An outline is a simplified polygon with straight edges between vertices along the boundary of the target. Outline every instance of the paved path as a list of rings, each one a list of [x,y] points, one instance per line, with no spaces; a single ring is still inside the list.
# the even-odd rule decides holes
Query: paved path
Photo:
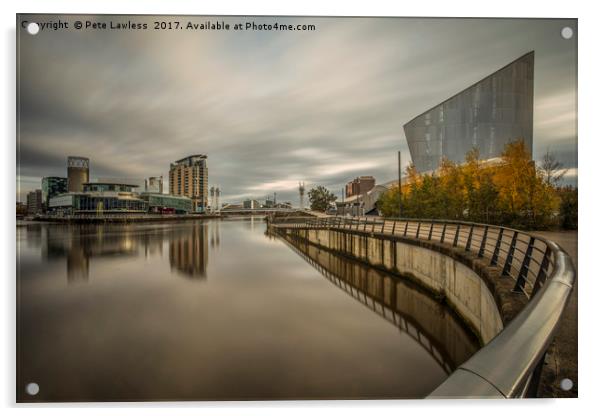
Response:
[[[547,365],[554,369],[556,374],[544,374],[544,384],[548,384],[549,388],[545,388],[539,393],[545,397],[578,397],[578,376],[577,372],[578,356],[578,347],[577,343],[578,331],[578,311],[577,307],[578,295],[577,278],[576,283],[566,310],[560,325],[551,350],[547,358]],[[576,272],[578,268],[578,246],[577,231],[561,231],[557,232],[534,232],[532,233],[556,242],[567,252],[572,259]],[[563,391],[559,386],[560,381],[566,377],[572,380],[575,386],[569,391]]]

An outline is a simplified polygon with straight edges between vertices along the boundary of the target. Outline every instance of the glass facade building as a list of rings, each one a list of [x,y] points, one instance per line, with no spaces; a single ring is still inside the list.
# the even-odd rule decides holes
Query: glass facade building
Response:
[[[154,193],[142,193],[141,198],[146,201],[150,212],[158,212],[165,208],[172,209],[179,214],[189,213],[193,211],[193,202],[189,197],[171,195]]]
[[[425,112],[404,125],[404,131],[413,162],[419,172],[434,171],[443,157],[456,162],[463,162],[467,152],[474,148],[478,148],[482,160],[499,157],[503,151],[506,143],[522,139],[532,155],[533,136],[534,51],[524,55],[492,74]]]
[[[75,214],[89,214],[134,213],[147,213],[148,205],[145,201],[135,197],[82,193],[67,193],[50,199],[49,210],[56,213],[61,212],[68,215]]]
[[[133,190],[138,186],[130,184],[106,182],[87,182],[82,184],[83,192],[69,192],[50,198],[48,208],[51,213],[60,213],[68,215],[75,214],[97,214],[146,213],[148,210],[148,202],[141,199]]]
[[[42,199],[45,206],[47,209],[50,198],[68,192],[67,178],[63,177],[44,177],[42,180]]]

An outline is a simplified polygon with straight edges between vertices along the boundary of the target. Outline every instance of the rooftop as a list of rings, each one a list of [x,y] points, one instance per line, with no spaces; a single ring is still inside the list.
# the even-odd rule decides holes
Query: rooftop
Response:
[[[82,184],[85,185],[116,185],[126,187],[130,187],[135,188],[139,187],[139,185],[123,183],[124,182],[113,182],[103,181],[101,182],[86,182]]]
[[[529,52],[522,55],[516,59],[505,65],[501,68],[493,72],[467,87],[448,98],[435,105],[431,107],[427,110],[416,116],[411,120],[404,124],[404,126],[411,124],[414,121],[425,114],[431,111],[449,101],[469,90],[487,79],[495,75],[518,62],[528,57],[534,58],[535,51],[533,50]]]
[[[174,162],[175,164],[181,163],[190,159],[197,158],[202,159],[206,159],[207,157],[207,155],[199,154],[195,154],[197,155],[191,155],[183,158]]]

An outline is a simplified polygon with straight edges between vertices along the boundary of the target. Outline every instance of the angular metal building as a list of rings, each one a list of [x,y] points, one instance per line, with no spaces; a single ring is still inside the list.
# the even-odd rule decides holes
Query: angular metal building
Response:
[[[528,150],[532,155],[533,136],[534,51],[531,51],[469,87],[423,113],[404,125],[405,134],[413,162],[419,172],[436,170],[443,156],[455,162],[463,162],[468,151],[475,147],[479,149],[481,159],[490,159],[500,156],[506,143],[520,139],[524,140]]]

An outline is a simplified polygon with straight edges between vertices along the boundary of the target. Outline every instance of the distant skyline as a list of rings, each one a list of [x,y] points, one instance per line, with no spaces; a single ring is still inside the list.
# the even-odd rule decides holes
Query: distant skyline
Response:
[[[314,24],[317,30],[305,32],[117,31],[40,31],[35,37],[19,30],[18,69],[18,146],[17,199],[24,202],[26,193],[41,186],[42,176],[66,176],[67,155],[90,157],[90,178],[143,178],[153,176],[168,177],[169,163],[192,154],[207,154],[210,185],[221,185],[223,202],[237,202],[246,198],[263,199],[276,193],[279,201],[298,202],[297,185],[304,180],[307,189],[323,184],[339,197],[346,182],[360,175],[373,175],[379,184],[397,177],[397,150],[401,150],[404,164],[411,162],[402,124],[526,53],[535,50],[534,159],[538,161],[549,148],[568,169],[567,182],[575,183],[577,172],[577,61],[576,36],[569,40],[561,38],[560,29],[569,25],[577,33],[576,20],[526,19],[321,18],[200,17],[185,16],[176,19],[201,23],[218,19],[232,25],[239,22]],[[38,16],[39,21],[127,20],[128,16]],[[153,23],[153,16],[133,16],[131,21]]]

